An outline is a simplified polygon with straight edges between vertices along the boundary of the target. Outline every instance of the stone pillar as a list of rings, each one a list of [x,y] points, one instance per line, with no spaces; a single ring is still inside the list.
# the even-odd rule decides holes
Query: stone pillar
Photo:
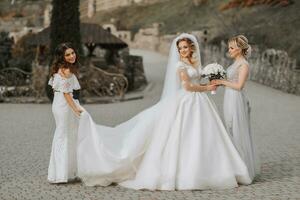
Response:
[[[88,0],[88,8],[87,15],[89,18],[93,17],[93,16],[95,12],[95,7],[96,3],[95,5],[95,0]]]
[[[48,4],[45,9],[44,12],[44,24],[43,22],[44,27],[48,27],[50,25],[51,17],[52,5],[50,4]]]

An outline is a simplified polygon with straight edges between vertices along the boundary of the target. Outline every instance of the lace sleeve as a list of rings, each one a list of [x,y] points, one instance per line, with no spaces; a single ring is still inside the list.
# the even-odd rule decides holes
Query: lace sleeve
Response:
[[[66,79],[61,77],[60,75],[56,74],[52,77],[51,77],[48,83],[48,84],[52,86],[53,90],[56,91],[66,93],[72,93],[73,91],[73,83],[72,78]]]
[[[177,64],[176,68],[178,71],[181,70],[185,70],[186,69],[185,65],[181,62],[179,61]]]
[[[61,79],[61,81],[59,91],[65,93],[72,93],[73,91],[72,84],[70,80],[71,79]]]
[[[48,85],[52,86],[53,89],[58,91],[59,90],[59,86],[60,82],[59,77],[58,78],[57,74],[55,74],[49,79],[48,84]]]
[[[190,80],[188,74],[187,76],[186,68],[184,66],[180,67],[182,66],[178,67],[177,71],[181,82],[181,85],[185,88],[190,85]]]

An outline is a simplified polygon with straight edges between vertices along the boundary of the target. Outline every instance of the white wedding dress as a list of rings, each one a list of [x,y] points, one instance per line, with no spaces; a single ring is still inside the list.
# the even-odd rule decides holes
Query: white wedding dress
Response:
[[[135,189],[164,190],[217,189],[223,189],[236,187],[240,184],[250,184],[251,182],[246,165],[240,157],[224,127],[214,105],[205,93],[185,91],[178,82],[178,75],[175,71],[180,68],[185,70],[193,83],[199,83],[201,68],[196,69],[180,61],[175,42],[182,37],[188,37],[198,46],[197,41],[194,36],[187,34],[181,34],[172,44],[163,95],[158,103],[125,122],[113,128],[95,124],[88,112],[84,111],[80,118],[78,141],[78,174],[85,184],[89,186],[99,185],[106,186],[114,182],[125,187]],[[200,58],[199,50],[197,47],[198,53]]]
[[[49,166],[48,171],[48,181],[52,183],[63,183],[68,182],[68,180],[76,178],[77,174],[77,162],[76,157],[77,141],[78,125],[79,121],[77,117],[68,104],[64,96],[64,93],[69,93],[72,95],[73,90],[77,90],[81,88],[78,81],[74,74],[69,78],[64,78],[57,73],[52,77],[50,78],[49,83],[52,87],[54,91],[54,97],[52,105],[52,111],[55,119],[56,127],[53,140]],[[78,100],[73,100],[78,104],[79,104]]]

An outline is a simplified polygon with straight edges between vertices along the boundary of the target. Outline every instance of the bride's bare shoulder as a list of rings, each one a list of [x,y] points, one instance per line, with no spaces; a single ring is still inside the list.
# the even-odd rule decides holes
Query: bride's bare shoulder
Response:
[[[72,77],[73,75],[73,73],[69,70],[71,69],[66,68],[68,69],[61,70],[63,69],[59,69],[57,73],[63,78],[68,79]]]

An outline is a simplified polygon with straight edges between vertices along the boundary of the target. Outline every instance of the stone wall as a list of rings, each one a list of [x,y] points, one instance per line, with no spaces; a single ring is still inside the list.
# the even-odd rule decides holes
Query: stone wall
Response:
[[[124,7],[136,5],[147,5],[154,4],[160,2],[167,1],[169,0],[87,0],[81,0],[80,5],[80,7],[81,17],[90,16],[94,14],[91,14],[91,10],[93,10],[92,13],[100,11],[104,11],[116,9],[122,7]]]
[[[113,23],[111,24],[106,24],[102,25],[103,28],[107,30],[114,35],[122,40],[128,44],[131,43],[131,32],[127,30],[118,30],[114,24]]]
[[[135,4],[140,5],[147,5],[156,3],[164,1],[167,1],[165,0],[95,0],[96,10],[97,11],[106,10],[110,10],[115,9],[119,7],[123,7],[135,5]]]
[[[253,52],[249,60],[251,70],[250,75],[250,79],[256,82],[290,93],[300,95],[300,67],[297,66],[296,59],[290,58],[286,52],[281,50],[269,49],[261,51],[257,48],[253,47]],[[130,43],[130,48],[139,48],[158,52],[168,56],[170,46],[173,39],[178,35],[147,34],[155,31],[149,28],[140,30],[138,34],[136,34],[132,43]],[[216,62],[227,68],[233,61],[227,57],[227,45],[224,41],[218,46],[208,45],[203,39],[203,32],[199,31],[191,32],[196,35],[200,44],[202,62],[203,66],[215,62]],[[153,27],[152,29],[156,29],[158,27]]]
[[[293,59],[288,56],[287,52],[279,50],[270,49],[263,52],[256,58],[250,59],[252,68],[251,69],[251,79],[258,82],[272,87],[278,89],[283,90],[283,91],[300,95],[300,68],[296,64],[296,59]]]
[[[7,11],[3,11],[2,15],[0,17],[0,31],[13,32],[19,31],[23,30],[24,27],[43,27],[44,23],[44,19],[45,15],[49,15],[49,13],[44,13],[44,11],[49,10],[49,6],[51,2],[47,1],[43,2],[22,2],[24,3],[19,2],[15,5],[11,5],[8,9]]]
[[[130,48],[145,49],[153,51],[157,51],[163,54],[167,55],[172,41],[177,35],[175,34],[165,35],[161,35],[160,29],[162,25],[161,23],[153,23],[151,27],[143,28],[139,29],[138,33],[135,34],[133,39],[131,39],[132,35],[130,31],[126,30],[118,30],[115,24],[114,23],[114,19],[111,19],[112,23],[110,24],[106,24],[102,25],[103,28],[109,31],[114,35],[122,40],[128,44]],[[207,42],[209,38],[208,32],[205,28],[205,30],[191,31],[193,32],[189,32],[194,35],[198,38],[199,42],[203,43]]]
[[[26,18],[20,18],[16,20],[12,20],[14,19],[7,21],[9,20],[4,20],[0,18],[0,31],[10,32],[22,30],[23,28],[27,26],[28,22],[28,19]]]
[[[157,51],[165,55],[168,55],[169,49],[172,41],[178,34],[161,35],[160,29],[163,24],[159,23],[153,23],[151,27],[143,28],[139,30],[137,34],[134,35],[134,37],[133,41],[129,43],[130,48],[134,48],[145,49],[153,51]],[[204,28],[204,30],[191,31],[190,33],[194,35],[198,38],[199,43],[204,43],[208,42],[211,36],[208,34],[208,30]]]
[[[35,33],[41,31],[45,27],[49,26],[51,13],[52,8],[50,0],[45,0],[45,2],[23,2],[25,3],[18,2],[18,4],[12,5],[10,9],[2,14],[0,17],[0,31],[10,32],[10,37],[13,37],[15,42],[16,42],[23,36],[30,32]]]

